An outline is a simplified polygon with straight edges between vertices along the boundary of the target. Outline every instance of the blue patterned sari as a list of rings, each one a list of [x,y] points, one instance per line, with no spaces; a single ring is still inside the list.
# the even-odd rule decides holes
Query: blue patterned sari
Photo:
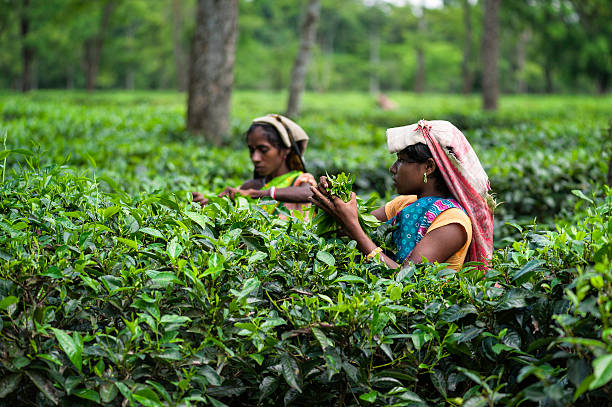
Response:
[[[446,199],[438,197],[423,197],[414,202],[403,209],[386,223],[398,226],[392,235],[393,240],[397,248],[397,253],[394,260],[401,265],[409,256],[415,247],[425,235],[428,229],[437,216],[446,210],[452,208],[458,208],[464,210],[459,203],[453,199]]]

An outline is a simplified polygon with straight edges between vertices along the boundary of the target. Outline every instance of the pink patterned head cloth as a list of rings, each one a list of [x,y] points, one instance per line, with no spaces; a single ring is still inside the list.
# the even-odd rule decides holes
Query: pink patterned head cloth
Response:
[[[411,145],[422,143],[427,145],[451,192],[455,198],[464,208],[472,223],[473,237],[469,252],[469,260],[482,263],[481,269],[486,269],[492,256],[493,242],[493,210],[496,204],[489,193],[490,189],[488,177],[473,149],[461,131],[448,121],[436,120],[431,121],[422,120],[412,125],[386,129],[388,148],[391,153],[396,153]]]

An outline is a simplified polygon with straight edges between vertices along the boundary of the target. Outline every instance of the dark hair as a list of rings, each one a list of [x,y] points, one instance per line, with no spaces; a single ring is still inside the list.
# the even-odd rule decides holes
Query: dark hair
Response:
[[[410,161],[420,163],[424,163],[428,161],[428,159],[433,159],[433,156],[428,146],[422,143],[416,143],[403,149],[400,153],[406,156],[407,160]],[[445,195],[452,197],[453,195],[450,191],[442,175],[440,168],[436,164],[436,168],[434,172],[427,177],[435,180],[437,189]]]
[[[267,140],[270,144],[279,150],[287,148],[282,141],[280,135],[274,126],[270,124],[264,123],[253,123],[249,128],[246,133],[247,138],[255,129],[259,127],[263,130]]]
[[[286,159],[288,167],[291,171],[296,170],[305,171],[302,165],[302,160],[298,157],[303,155],[306,143],[304,140],[296,142],[295,145],[296,151],[292,148],[285,146],[277,130],[273,125],[265,123],[252,123],[246,133],[246,138],[258,127],[262,128],[267,140],[271,145],[279,150],[286,149],[291,149]]]

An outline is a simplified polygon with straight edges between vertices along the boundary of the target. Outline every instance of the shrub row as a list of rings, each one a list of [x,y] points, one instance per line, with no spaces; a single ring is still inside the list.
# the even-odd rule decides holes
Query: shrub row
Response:
[[[611,327],[612,191],[596,203],[585,197],[575,218],[553,231],[522,230],[523,238],[495,254],[493,266],[485,276],[468,266],[458,273],[433,264],[394,271],[375,263],[363,263],[353,242],[318,237],[300,219],[279,220],[241,198],[234,203],[219,199],[201,211],[184,196],[162,193],[126,194],[118,184],[112,192],[104,192],[97,180],[62,166],[39,167],[31,156],[29,168],[8,174],[0,189],[0,403],[7,405],[188,405],[412,405],[445,404],[470,406],[539,403],[546,405],[601,405],[607,402],[612,376]]]

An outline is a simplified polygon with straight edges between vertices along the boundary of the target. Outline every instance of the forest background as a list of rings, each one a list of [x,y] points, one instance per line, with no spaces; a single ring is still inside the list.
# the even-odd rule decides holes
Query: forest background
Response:
[[[59,88],[136,89],[186,89],[189,48],[195,25],[195,2],[182,0],[0,0],[0,88],[13,89]],[[476,92],[482,88],[481,49],[483,8],[481,1],[460,0],[397,2],[349,0],[322,0],[318,27],[306,84],[308,91],[324,92],[332,90],[371,91],[408,90],[434,92]],[[500,53],[499,66],[500,88],[503,93],[561,92],[602,93],[608,90],[612,68],[612,4],[605,0],[514,0],[503,2],[500,12]],[[288,88],[291,68],[299,48],[299,29],[305,3],[292,0],[240,0],[239,5],[238,39],[236,47],[235,88],[278,90]]]

